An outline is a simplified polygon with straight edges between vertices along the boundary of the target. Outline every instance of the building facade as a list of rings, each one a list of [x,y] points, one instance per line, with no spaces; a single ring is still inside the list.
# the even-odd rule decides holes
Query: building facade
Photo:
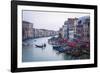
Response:
[[[78,18],[69,18],[67,19],[69,20],[65,21],[63,29],[64,29],[64,33],[62,34],[64,34],[64,38],[73,39],[75,35],[76,31],[76,29]]]
[[[76,38],[81,40],[82,41],[86,42],[90,40],[90,17],[88,16],[83,16],[85,17],[75,18],[68,18],[68,20],[64,22],[64,24],[59,30],[60,35],[61,33],[62,38],[72,39]]]
[[[46,37],[53,36],[57,35],[59,33],[56,31],[43,29],[39,29],[33,28],[34,29],[33,32],[34,30],[33,36],[34,34],[34,38]]]
[[[76,35],[80,35],[78,36],[82,39],[80,40],[84,42],[89,42],[90,40],[90,17],[88,16],[83,17],[79,18],[78,22]]]
[[[25,21],[22,21],[22,40],[28,39],[29,38],[33,38],[33,24],[29,22]]]

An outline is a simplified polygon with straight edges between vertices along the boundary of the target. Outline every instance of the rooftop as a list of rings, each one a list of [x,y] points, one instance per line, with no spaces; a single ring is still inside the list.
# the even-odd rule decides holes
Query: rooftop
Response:
[[[34,24],[27,21],[22,21],[22,23],[30,24]]]

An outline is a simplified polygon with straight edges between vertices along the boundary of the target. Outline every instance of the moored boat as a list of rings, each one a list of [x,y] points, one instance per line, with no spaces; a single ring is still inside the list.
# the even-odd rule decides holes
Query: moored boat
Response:
[[[54,50],[55,49],[61,48],[61,45],[52,45]]]

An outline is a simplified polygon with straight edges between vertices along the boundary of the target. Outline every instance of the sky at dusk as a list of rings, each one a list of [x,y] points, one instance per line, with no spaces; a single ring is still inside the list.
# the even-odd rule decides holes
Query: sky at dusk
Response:
[[[22,20],[27,21],[33,23],[33,28],[41,29],[45,29],[58,31],[60,27],[61,28],[63,24],[64,26],[64,22],[69,18],[76,18],[74,17],[78,18],[84,16],[89,16],[89,14],[85,13],[71,13],[65,12],[67,13],[63,12],[52,12],[38,11],[29,11],[25,10],[22,12],[23,18]]]

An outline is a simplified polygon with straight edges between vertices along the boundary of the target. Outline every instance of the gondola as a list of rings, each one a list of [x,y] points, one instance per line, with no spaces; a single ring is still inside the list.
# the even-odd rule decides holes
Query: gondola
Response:
[[[34,45],[37,47],[41,48],[46,47],[46,44],[42,45]]]
[[[35,45],[36,47],[43,48],[45,46],[41,45]]]

